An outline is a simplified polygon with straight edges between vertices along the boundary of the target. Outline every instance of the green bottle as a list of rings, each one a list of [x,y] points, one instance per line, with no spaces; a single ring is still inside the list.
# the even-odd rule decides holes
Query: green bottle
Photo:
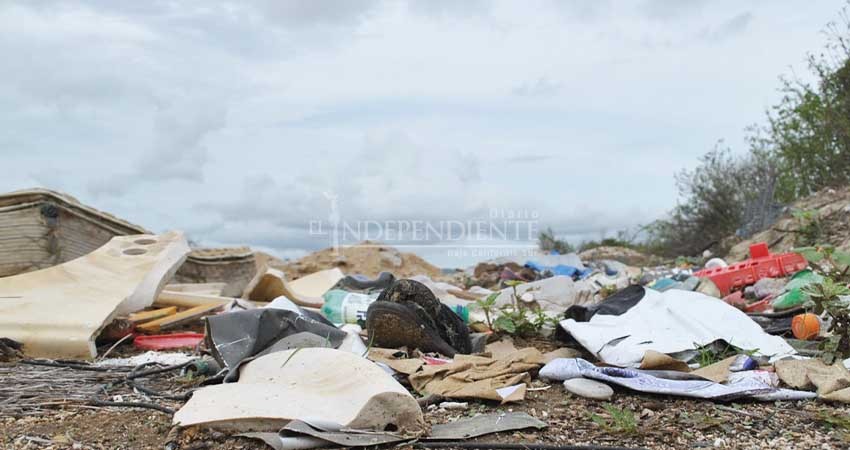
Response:
[[[804,270],[794,275],[785,287],[785,293],[777,297],[773,304],[775,310],[789,309],[803,304],[809,299],[803,291],[804,288],[812,284],[822,282],[824,277],[810,270]]]
[[[370,295],[350,292],[337,289],[333,289],[324,294],[324,304],[321,309],[322,314],[330,321],[336,325],[347,324],[345,323],[364,325],[368,308],[377,298],[378,294]]]

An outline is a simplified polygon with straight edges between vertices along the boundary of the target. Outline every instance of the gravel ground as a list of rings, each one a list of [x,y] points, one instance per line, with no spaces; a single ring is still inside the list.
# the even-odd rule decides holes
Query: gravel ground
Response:
[[[726,404],[638,394],[618,389],[611,403],[598,402],[572,396],[559,384],[550,385],[537,380],[523,402],[505,405],[470,401],[468,410],[456,411],[425,409],[425,418],[429,424],[444,423],[482,413],[524,411],[550,425],[545,429],[503,433],[477,438],[474,442],[533,443],[561,445],[601,445],[655,449],[708,448],[748,449],[850,449],[850,407],[816,401],[761,403],[750,402]],[[169,414],[147,409],[88,406],[83,401],[24,410],[7,408],[13,398],[0,399],[0,449],[164,449],[168,442],[178,442],[176,449],[191,450],[209,449],[240,450],[267,449],[264,444],[251,440],[191,429],[178,432],[172,429]],[[44,378],[33,377],[31,369],[17,363],[7,363],[0,368],[8,370],[20,369],[21,377],[6,380],[8,393],[11,384],[20,386],[22,391],[41,385],[52,396],[82,398],[97,389],[97,385],[64,382],[60,388],[44,386]],[[179,393],[197,383],[181,378],[175,373],[144,379],[144,385],[157,391]],[[117,398],[100,395],[101,399],[132,402],[151,400],[129,390],[125,386],[112,389],[109,394],[121,396]],[[517,347],[533,345],[546,352],[555,346],[551,341],[517,341]],[[156,403],[175,410],[180,407],[181,401],[153,399]],[[68,371],[57,371],[55,375],[70,381]]]
[[[569,444],[574,445],[588,444],[660,449],[703,448],[772,449],[841,449],[849,446],[848,407],[814,402],[797,402],[722,404],[657,396],[638,395],[619,390],[611,403],[601,403],[570,396],[557,383],[544,390],[531,391],[524,402],[503,406],[472,402],[466,411],[427,410],[425,416],[430,424],[444,423],[480,413],[503,411],[524,411],[548,423],[548,429],[505,433],[478,438],[477,442]],[[265,449],[264,445],[245,439],[228,437],[222,434],[191,430],[170,434],[171,427],[169,415],[149,410],[73,406],[65,409],[47,411],[37,416],[7,417],[0,419],[0,447],[8,449],[163,449],[170,438],[177,437],[181,449]],[[547,386],[539,381],[534,383],[538,388]],[[610,412],[626,418],[615,419]]]

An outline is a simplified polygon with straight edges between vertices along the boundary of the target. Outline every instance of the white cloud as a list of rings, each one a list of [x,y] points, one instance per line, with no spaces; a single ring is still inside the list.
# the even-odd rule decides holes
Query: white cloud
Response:
[[[309,220],[327,217],[326,191],[338,194],[341,216],[349,220],[389,219],[470,220],[487,217],[490,210],[533,209],[562,235],[594,237],[655,218],[676,201],[672,173],[691,165],[721,137],[741,152],[744,126],[762,119],[764,108],[777,100],[777,77],[822,45],[821,28],[839,12],[833,2],[815,1],[801,9],[796,2],[577,1],[332,1],[213,0],[118,2],[109,0],[41,1],[0,2],[0,150],[6,174],[0,181],[2,191],[38,185],[64,189],[84,201],[155,230],[183,227],[202,243],[259,245],[282,253],[327,245],[308,236]]]
[[[514,88],[513,93],[520,96],[527,97],[550,97],[557,94],[561,89],[561,84],[553,81],[545,77],[541,77],[532,82],[526,82]]]
[[[753,20],[753,14],[750,12],[745,12],[736,15],[724,21],[715,27],[706,28],[699,34],[702,38],[715,41],[729,38],[744,32]]]

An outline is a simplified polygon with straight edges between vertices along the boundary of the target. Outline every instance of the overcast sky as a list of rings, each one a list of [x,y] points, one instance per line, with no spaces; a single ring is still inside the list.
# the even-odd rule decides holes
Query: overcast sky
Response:
[[[673,173],[691,166],[721,138],[737,152],[745,151],[744,127],[763,120],[764,110],[778,100],[778,75],[804,72],[805,53],[822,48],[824,24],[836,18],[843,1],[746,0],[381,1],[377,0],[87,1],[1,0],[0,5],[0,192],[38,186],[65,191],[87,203],[153,230],[184,229],[195,242],[208,245],[250,244],[285,257],[328,246],[328,237],[310,236],[310,222],[330,219],[329,195],[337,197],[338,217],[347,224],[367,220],[487,221],[491,210],[533,212],[540,223],[577,242],[653,220],[676,203]],[[435,250],[416,250],[442,266],[462,265],[470,261]]]

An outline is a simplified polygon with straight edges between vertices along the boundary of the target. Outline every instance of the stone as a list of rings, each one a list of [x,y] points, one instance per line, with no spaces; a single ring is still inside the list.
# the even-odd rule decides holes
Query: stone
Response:
[[[607,400],[611,399],[614,393],[613,389],[605,383],[585,378],[575,378],[564,381],[564,386],[567,391],[575,395],[585,398],[596,400]]]
[[[767,278],[763,278],[754,285],[754,293],[757,299],[762,299],[770,295],[777,296],[783,292],[787,283],[786,279]]]

